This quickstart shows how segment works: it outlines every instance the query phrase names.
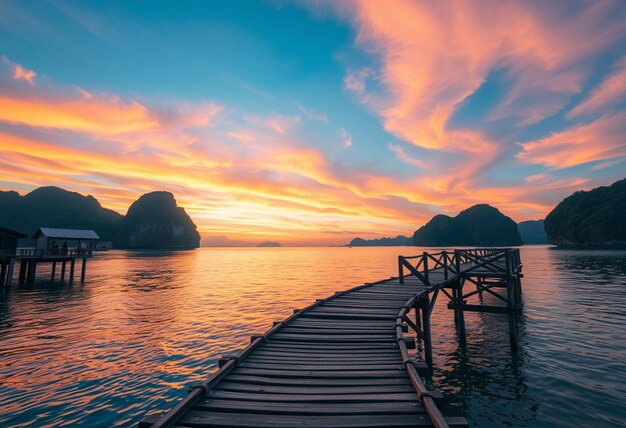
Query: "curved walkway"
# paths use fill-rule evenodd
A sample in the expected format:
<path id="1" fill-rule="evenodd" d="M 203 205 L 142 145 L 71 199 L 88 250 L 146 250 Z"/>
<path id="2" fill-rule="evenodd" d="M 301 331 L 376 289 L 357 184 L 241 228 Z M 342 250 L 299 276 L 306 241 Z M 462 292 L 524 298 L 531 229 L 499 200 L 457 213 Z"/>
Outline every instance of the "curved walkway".
<path id="1" fill-rule="evenodd" d="M 410 327 L 424 343 L 426 361 L 432 361 L 430 338 L 430 314 L 439 291 L 453 298 L 444 288 L 458 287 L 461 274 L 479 268 L 494 271 L 504 262 L 505 250 L 456 250 L 453 256 L 447 252 L 399 259 L 400 277 L 362 285 L 318 301 L 277 324 L 264 335 L 252 336 L 250 345 L 237 355 L 221 357 L 219 370 L 206 382 L 191 388 L 188 396 L 162 417 L 148 417 L 138 425 L 145 428 L 184 427 L 371 427 L 467 426 L 464 418 L 444 418 L 435 404 L 440 394 L 427 390 L 418 374 L 429 371 L 426 364 L 415 360 L 407 350 L 416 346 L 415 336 L 403 337 Z M 411 265 L 407 259 L 419 259 L 418 265 Z M 416 316 L 412 320 L 408 315 L 413 308 Z M 404 274 L 404 268 L 409 268 L 409 275 Z"/>

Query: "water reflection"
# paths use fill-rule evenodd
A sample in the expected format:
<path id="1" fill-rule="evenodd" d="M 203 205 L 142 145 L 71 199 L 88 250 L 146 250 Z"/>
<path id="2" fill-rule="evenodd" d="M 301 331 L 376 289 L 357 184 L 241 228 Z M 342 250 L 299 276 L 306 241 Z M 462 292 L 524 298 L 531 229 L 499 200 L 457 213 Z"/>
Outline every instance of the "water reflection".
<path id="1" fill-rule="evenodd" d="M 170 408 L 173 402 L 185 394 L 188 385 L 206 377 L 216 366 L 216 357 L 245 346 L 251 333 L 263 331 L 296 308 L 337 291 L 395 274 L 397 255 L 416 253 L 418 248 L 325 248 L 205 249 L 183 252 L 111 252 L 100 254 L 89 264 L 85 286 L 40 280 L 30 287 L 15 286 L 0 293 L 0 426 L 132 426 L 149 410 Z M 449 395 L 445 406 L 450 413 L 467 415 L 475 426 L 544 426 L 625 424 L 623 380 L 626 376 L 626 292 L 626 252 L 548 250 L 544 247 L 523 248 L 525 311 L 519 323 L 520 351 L 510 355 L 506 317 L 495 314 L 467 314 L 467 352 L 460 351 L 447 301 L 440 297 L 433 319 L 436 372 L 432 382 Z"/>

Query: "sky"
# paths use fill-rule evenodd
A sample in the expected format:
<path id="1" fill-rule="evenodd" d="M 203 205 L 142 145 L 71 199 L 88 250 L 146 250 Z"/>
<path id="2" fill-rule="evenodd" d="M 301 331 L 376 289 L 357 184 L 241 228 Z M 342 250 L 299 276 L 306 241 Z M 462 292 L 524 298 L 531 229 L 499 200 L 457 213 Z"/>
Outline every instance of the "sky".
<path id="1" fill-rule="evenodd" d="M 412 233 L 437 213 L 452 215 L 477 203 L 489 203 L 517 221 L 543 218 L 558 202 L 573 192 L 609 184 L 626 176 L 626 2 L 620 1 L 349 1 L 131 1 L 0 0 L 0 190 L 16 190 L 22 194 L 50 184 L 96 197 L 102 204 L 123 214 L 140 195 L 155 190 L 171 191 L 197 224 L 205 245 L 278 241 L 285 245 L 332 245 L 348 243 L 353 237 L 374 238 Z"/>

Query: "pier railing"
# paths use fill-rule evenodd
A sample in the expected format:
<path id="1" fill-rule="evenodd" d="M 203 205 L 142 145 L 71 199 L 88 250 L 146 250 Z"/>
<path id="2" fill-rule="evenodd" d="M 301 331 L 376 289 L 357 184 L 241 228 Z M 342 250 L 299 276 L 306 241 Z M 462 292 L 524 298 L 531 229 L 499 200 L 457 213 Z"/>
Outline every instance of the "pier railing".
<path id="1" fill-rule="evenodd" d="M 496 275 L 500 274 L 505 275 L 518 272 L 521 267 L 521 260 L 518 248 L 508 248 L 504 249 L 494 248 L 480 248 L 478 249 L 456 249 L 452 251 L 443 250 L 437 253 L 424 252 L 417 256 L 398 256 L 398 264 L 399 282 L 403 284 L 407 276 L 413 275 L 427 286 L 431 286 L 430 275 L 433 270 L 443 271 L 444 281 L 456 277 L 463 272 L 469 272 L 477 270 L 485 270 Z"/>
<path id="2" fill-rule="evenodd" d="M 48 249 L 47 255 L 43 249 L 27 248 L 17 248 L 15 256 L 22 257 L 89 257 L 89 250 L 73 247 L 69 247 L 65 249 L 64 248 Z"/>

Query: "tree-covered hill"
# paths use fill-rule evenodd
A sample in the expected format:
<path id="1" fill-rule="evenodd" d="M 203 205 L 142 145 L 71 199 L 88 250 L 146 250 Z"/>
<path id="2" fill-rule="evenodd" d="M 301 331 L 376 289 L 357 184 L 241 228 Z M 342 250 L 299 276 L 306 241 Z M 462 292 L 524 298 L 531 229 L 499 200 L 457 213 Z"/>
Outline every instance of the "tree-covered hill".
<path id="1" fill-rule="evenodd" d="M 566 198 L 552 210 L 545 220 L 545 229 L 549 242 L 560 246 L 575 245 L 626 245 L 626 178 L 605 187 L 601 187 L 588 191 L 578 191 Z"/>
<path id="2" fill-rule="evenodd" d="M 417 246 L 513 246 L 522 245 L 522 241 L 515 222 L 510 218 L 501 213 L 498 209 L 486 204 L 480 204 L 471 207 L 461 212 L 455 218 L 444 215 L 436 215 L 430 221 L 415 232 L 413 236 L 413 243 Z"/>

